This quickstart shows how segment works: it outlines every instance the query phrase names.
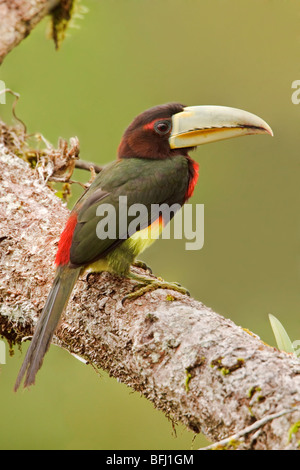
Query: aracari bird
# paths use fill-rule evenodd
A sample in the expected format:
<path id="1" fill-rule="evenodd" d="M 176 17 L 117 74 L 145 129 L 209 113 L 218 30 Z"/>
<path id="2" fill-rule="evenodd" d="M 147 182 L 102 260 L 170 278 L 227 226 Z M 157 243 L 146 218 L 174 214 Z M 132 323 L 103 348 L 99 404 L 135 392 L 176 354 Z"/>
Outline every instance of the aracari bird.
<path id="1" fill-rule="evenodd" d="M 150 210 L 133 233 L 128 230 L 132 218 L 128 217 L 126 226 L 118 229 L 116 237 L 99 238 L 97 234 L 98 214 L 103 204 L 114 206 L 117 222 L 123 209 L 120 196 L 126 196 L 128 208 L 134 204 L 143 204 L 148 209 L 154 204 L 183 205 L 192 195 L 198 176 L 198 165 L 188 154 L 198 145 L 244 135 L 267 133 L 272 135 L 272 131 L 268 124 L 258 117 L 242 110 L 218 106 L 196 106 L 186 107 L 178 103 L 171 103 L 151 108 L 137 116 L 126 130 L 118 148 L 117 159 L 103 169 L 74 206 L 60 239 L 56 259 L 56 275 L 15 385 L 16 391 L 25 375 L 24 388 L 35 382 L 35 377 L 42 364 L 44 356 L 48 349 L 52 338 L 78 277 L 87 269 L 93 272 L 106 271 L 130 278 L 145 286 L 139 291 L 130 294 L 125 297 L 131 299 L 152 288 L 171 288 L 186 294 L 184 288 L 175 283 L 170 283 L 133 273 L 129 268 L 134 264 L 137 256 L 158 237 L 164 225 L 169 222 L 159 215 L 154 221 Z"/>

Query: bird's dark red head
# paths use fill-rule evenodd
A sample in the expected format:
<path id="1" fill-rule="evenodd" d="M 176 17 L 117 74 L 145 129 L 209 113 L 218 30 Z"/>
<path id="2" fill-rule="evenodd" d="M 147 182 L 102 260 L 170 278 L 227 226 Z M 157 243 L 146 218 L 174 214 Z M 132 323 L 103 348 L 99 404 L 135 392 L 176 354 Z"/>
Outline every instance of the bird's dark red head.
<path id="1" fill-rule="evenodd" d="M 184 105 L 177 103 L 170 103 L 151 108 L 136 117 L 126 130 L 119 146 L 118 153 L 118 158 L 139 158 L 160 159 L 169 158 L 178 154 L 187 154 L 188 149 L 171 149 L 169 143 L 169 139 L 172 129 L 172 116 L 184 110 Z"/>

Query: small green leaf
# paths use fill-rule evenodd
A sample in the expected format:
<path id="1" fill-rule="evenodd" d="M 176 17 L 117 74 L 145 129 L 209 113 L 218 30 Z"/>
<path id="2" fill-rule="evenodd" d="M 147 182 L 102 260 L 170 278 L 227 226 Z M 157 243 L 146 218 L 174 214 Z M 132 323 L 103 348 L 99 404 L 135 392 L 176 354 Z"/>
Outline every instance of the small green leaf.
<path id="1" fill-rule="evenodd" d="M 61 191 L 56 191 L 55 194 L 57 197 L 63 199 L 63 192 Z"/>
<path id="2" fill-rule="evenodd" d="M 300 427 L 300 421 L 299 421 L 295 423 L 290 427 L 288 437 L 288 442 L 290 442 L 292 438 L 293 435 L 296 434 Z"/>
<path id="3" fill-rule="evenodd" d="M 277 343 L 278 349 L 289 353 L 294 353 L 295 351 L 291 341 L 285 329 L 281 323 L 274 315 L 270 314 L 269 313 L 269 318 L 274 335 Z"/>

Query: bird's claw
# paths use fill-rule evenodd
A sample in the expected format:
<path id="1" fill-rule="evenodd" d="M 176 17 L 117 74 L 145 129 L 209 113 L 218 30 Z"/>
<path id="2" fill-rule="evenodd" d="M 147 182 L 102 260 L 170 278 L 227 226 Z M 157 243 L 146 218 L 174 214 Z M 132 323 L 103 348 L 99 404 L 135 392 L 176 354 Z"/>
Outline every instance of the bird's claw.
<path id="1" fill-rule="evenodd" d="M 152 269 L 144 262 L 139 260 L 135 260 L 132 264 L 132 266 L 137 267 L 149 272 L 151 275 L 152 273 Z"/>
<path id="2" fill-rule="evenodd" d="M 134 291 L 126 295 L 122 298 L 121 302 L 122 306 L 126 300 L 134 300 L 139 297 L 148 292 L 158 289 L 167 289 L 175 291 L 180 293 L 184 295 L 190 296 L 189 291 L 175 282 L 167 282 L 161 279 L 150 279 L 146 281 L 142 284 L 139 284 L 141 287 Z"/>

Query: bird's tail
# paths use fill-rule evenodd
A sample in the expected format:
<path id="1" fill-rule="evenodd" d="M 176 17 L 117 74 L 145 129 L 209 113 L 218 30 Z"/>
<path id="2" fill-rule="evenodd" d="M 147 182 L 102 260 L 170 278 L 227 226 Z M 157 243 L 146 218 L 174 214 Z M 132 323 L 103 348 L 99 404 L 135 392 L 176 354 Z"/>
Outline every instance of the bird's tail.
<path id="1" fill-rule="evenodd" d="M 73 288 L 80 274 L 80 268 L 76 269 L 71 269 L 65 266 L 57 267 L 56 275 L 45 305 L 36 327 L 31 343 L 18 375 L 15 385 L 14 390 L 17 391 L 25 374 L 24 388 L 34 384 L 36 374 L 42 365 L 44 356 L 48 350 L 52 338 L 61 316 L 67 304 Z"/>

